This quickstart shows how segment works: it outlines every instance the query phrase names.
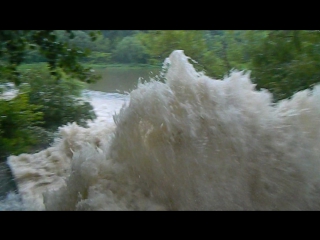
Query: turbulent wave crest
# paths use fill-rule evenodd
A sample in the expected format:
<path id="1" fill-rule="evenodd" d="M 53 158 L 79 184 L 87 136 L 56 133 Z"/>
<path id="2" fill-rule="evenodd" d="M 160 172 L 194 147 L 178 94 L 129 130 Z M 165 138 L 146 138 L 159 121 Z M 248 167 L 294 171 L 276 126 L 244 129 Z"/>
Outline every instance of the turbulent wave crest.
<path id="1" fill-rule="evenodd" d="M 169 65 L 163 82 L 155 80 L 142 84 L 130 93 L 130 100 L 114 117 L 114 123 L 95 124 L 88 128 L 83 128 L 74 124 L 62 127 L 60 131 L 61 138 L 56 140 L 52 147 L 32 155 L 25 154 L 9 157 L 8 163 L 13 172 L 24 204 L 31 209 L 46 210 L 320 210 L 320 204 L 320 121 L 320 86 L 296 93 L 292 98 L 273 104 L 271 95 L 267 90 L 257 91 L 251 81 L 248 73 L 235 71 L 221 80 L 212 79 L 196 71 L 181 50 L 173 51 L 165 63 Z"/>

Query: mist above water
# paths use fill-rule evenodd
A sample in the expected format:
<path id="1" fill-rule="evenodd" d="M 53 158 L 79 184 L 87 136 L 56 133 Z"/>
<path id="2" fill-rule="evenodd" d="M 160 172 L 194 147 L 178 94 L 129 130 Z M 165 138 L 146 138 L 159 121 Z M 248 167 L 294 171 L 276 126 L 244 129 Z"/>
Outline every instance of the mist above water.
<path id="1" fill-rule="evenodd" d="M 91 124 L 89 128 L 83 128 L 74 124 L 61 127 L 60 136 L 51 147 L 33 155 L 25 154 L 9 157 L 8 163 L 14 175 L 25 210 L 31 210 L 320 210 L 320 153 L 319 149 L 320 135 L 320 87 L 296 93 L 291 99 L 272 104 L 272 96 L 267 90 L 257 91 L 250 80 L 249 74 L 235 71 L 222 80 L 212 79 L 196 71 L 182 51 L 178 50 L 173 52 L 165 62 L 165 82 L 152 80 L 139 86 L 129 94 L 130 100 L 123 100 L 124 105 L 111 121 L 110 111 L 96 101 L 97 107 L 109 120 Z"/>

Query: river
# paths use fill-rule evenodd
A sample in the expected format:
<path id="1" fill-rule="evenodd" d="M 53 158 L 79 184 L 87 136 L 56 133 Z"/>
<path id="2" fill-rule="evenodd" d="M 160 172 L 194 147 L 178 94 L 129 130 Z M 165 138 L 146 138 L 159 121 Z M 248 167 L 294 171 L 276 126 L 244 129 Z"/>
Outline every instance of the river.
<path id="1" fill-rule="evenodd" d="M 102 69 L 100 68 L 96 70 L 101 77 L 101 79 L 95 83 L 88 86 L 88 89 L 84 91 L 84 97 L 90 102 L 94 109 L 97 116 L 97 118 L 94 122 L 90 122 L 89 125 L 100 124 L 107 122 L 112 123 L 113 121 L 112 115 L 119 111 L 123 104 L 129 102 L 129 97 L 128 93 L 137 87 L 138 82 L 144 82 L 150 80 L 150 78 L 154 77 L 159 73 L 159 69 L 155 68 L 106 68 Z M 20 210 L 24 209 L 21 204 L 21 201 L 14 178 L 10 169 L 6 162 L 2 162 L 0 165 L 0 210 Z"/>
<path id="2" fill-rule="evenodd" d="M 8 194 L 0 203 L 0 210 L 93 210 L 97 211 L 114 210 L 320 210 L 320 86 L 316 86 L 313 90 L 305 90 L 297 93 L 290 99 L 283 100 L 276 104 L 272 104 L 272 94 L 267 91 L 257 91 L 248 74 L 235 71 L 221 80 L 216 80 L 196 71 L 182 51 L 175 51 L 164 61 L 168 67 L 165 81 L 151 81 L 137 85 L 137 75 L 129 83 L 118 79 L 112 88 L 108 79 L 104 84 L 98 83 L 84 94 L 91 99 L 99 118 L 91 123 L 89 129 L 72 124 L 60 128 L 60 136 L 51 147 L 35 154 L 22 154 L 18 156 L 10 156 L 7 162 L 13 172 L 15 183 L 19 191 Z M 108 92 L 104 89 L 113 89 Z"/>
<path id="3" fill-rule="evenodd" d="M 140 78 L 142 82 L 147 81 L 154 77 L 159 74 L 160 66 L 158 70 L 155 66 L 154 68 L 139 68 L 135 69 L 125 68 L 112 68 L 98 69 L 96 70 L 99 75 L 101 75 L 101 79 L 95 83 L 90 85 L 89 88 L 91 90 L 104 92 L 109 93 L 124 93 L 129 92 L 136 88 Z"/>

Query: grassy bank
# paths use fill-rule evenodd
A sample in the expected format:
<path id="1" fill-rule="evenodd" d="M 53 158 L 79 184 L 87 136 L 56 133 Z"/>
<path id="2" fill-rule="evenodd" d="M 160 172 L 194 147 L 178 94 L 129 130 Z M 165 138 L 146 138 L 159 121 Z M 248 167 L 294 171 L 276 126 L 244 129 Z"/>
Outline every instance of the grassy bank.
<path id="1" fill-rule="evenodd" d="M 161 68 L 161 65 L 157 65 L 141 64 L 106 64 L 84 64 L 84 66 L 93 68 L 94 69 L 108 68 L 127 69 L 142 69 L 147 68 L 145 69 L 156 68 Z"/>
<path id="2" fill-rule="evenodd" d="M 82 64 L 86 67 L 90 67 L 94 69 L 117 68 L 115 69 L 148 69 L 153 68 L 157 69 L 161 68 L 161 65 L 157 65 L 141 64 L 97 64 L 84 63 Z M 18 68 L 18 70 L 25 71 L 23 70 L 34 69 L 39 69 L 46 68 L 47 66 L 47 64 L 42 62 L 41 63 L 21 64 Z"/>
<path id="3" fill-rule="evenodd" d="M 40 63 L 24 64 L 19 65 L 17 68 L 17 69 L 22 71 L 32 69 L 42 69 L 47 67 L 48 66 L 47 63 L 42 62 Z"/>

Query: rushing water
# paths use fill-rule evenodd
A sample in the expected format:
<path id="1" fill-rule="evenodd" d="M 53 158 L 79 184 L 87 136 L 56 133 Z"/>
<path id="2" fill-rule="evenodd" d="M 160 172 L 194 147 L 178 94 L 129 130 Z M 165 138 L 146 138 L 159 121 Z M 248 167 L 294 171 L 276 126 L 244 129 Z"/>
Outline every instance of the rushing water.
<path id="1" fill-rule="evenodd" d="M 55 179 L 51 177 L 53 172 L 56 172 L 58 167 L 61 166 L 53 164 L 53 168 L 48 170 L 50 159 L 44 159 L 48 156 L 43 156 L 43 152 L 49 152 L 53 148 L 48 148 L 47 150 L 33 155 L 27 154 L 23 154 L 18 157 L 20 161 L 14 171 L 18 174 L 23 171 L 27 176 L 26 185 L 19 189 L 20 194 L 18 193 L 16 183 L 8 165 L 8 163 L 4 162 L 0 164 L 0 210 L 38 210 L 43 208 L 36 206 L 35 207 L 33 202 L 42 199 L 41 192 L 37 193 L 41 196 L 36 197 L 37 194 L 33 190 L 43 183 L 46 188 L 46 185 L 52 185 L 56 184 Z M 113 116 L 123 105 L 129 101 L 129 95 L 117 93 L 86 90 L 83 95 L 92 105 L 97 116 L 96 120 L 88 122 L 91 128 L 96 128 L 105 124 L 113 124 Z M 26 204 L 27 200 L 22 201 L 21 194 L 26 198 L 31 195 L 30 203 Z M 28 159 L 26 162 L 21 161 L 25 155 L 28 158 L 34 158 L 34 160 Z M 38 205 L 43 204 L 39 202 Z M 41 156 L 38 159 L 37 156 Z"/>
<path id="2" fill-rule="evenodd" d="M 209 78 L 202 73 L 196 72 L 182 51 L 174 51 L 164 63 L 170 67 L 166 70 L 166 81 L 151 81 L 137 86 L 129 95 L 88 92 L 98 113 L 98 121 L 90 124 L 90 128 L 84 128 L 71 124 L 60 129 L 60 136 L 51 147 L 33 155 L 25 154 L 10 157 L 7 162 L 12 170 L 20 194 L 11 193 L 1 202 L 2 210 L 13 210 L 320 210 L 320 121 L 320 86 L 297 93 L 290 99 L 272 105 L 272 95 L 266 91 L 256 91 L 247 74 L 235 71 L 221 81 Z"/>

